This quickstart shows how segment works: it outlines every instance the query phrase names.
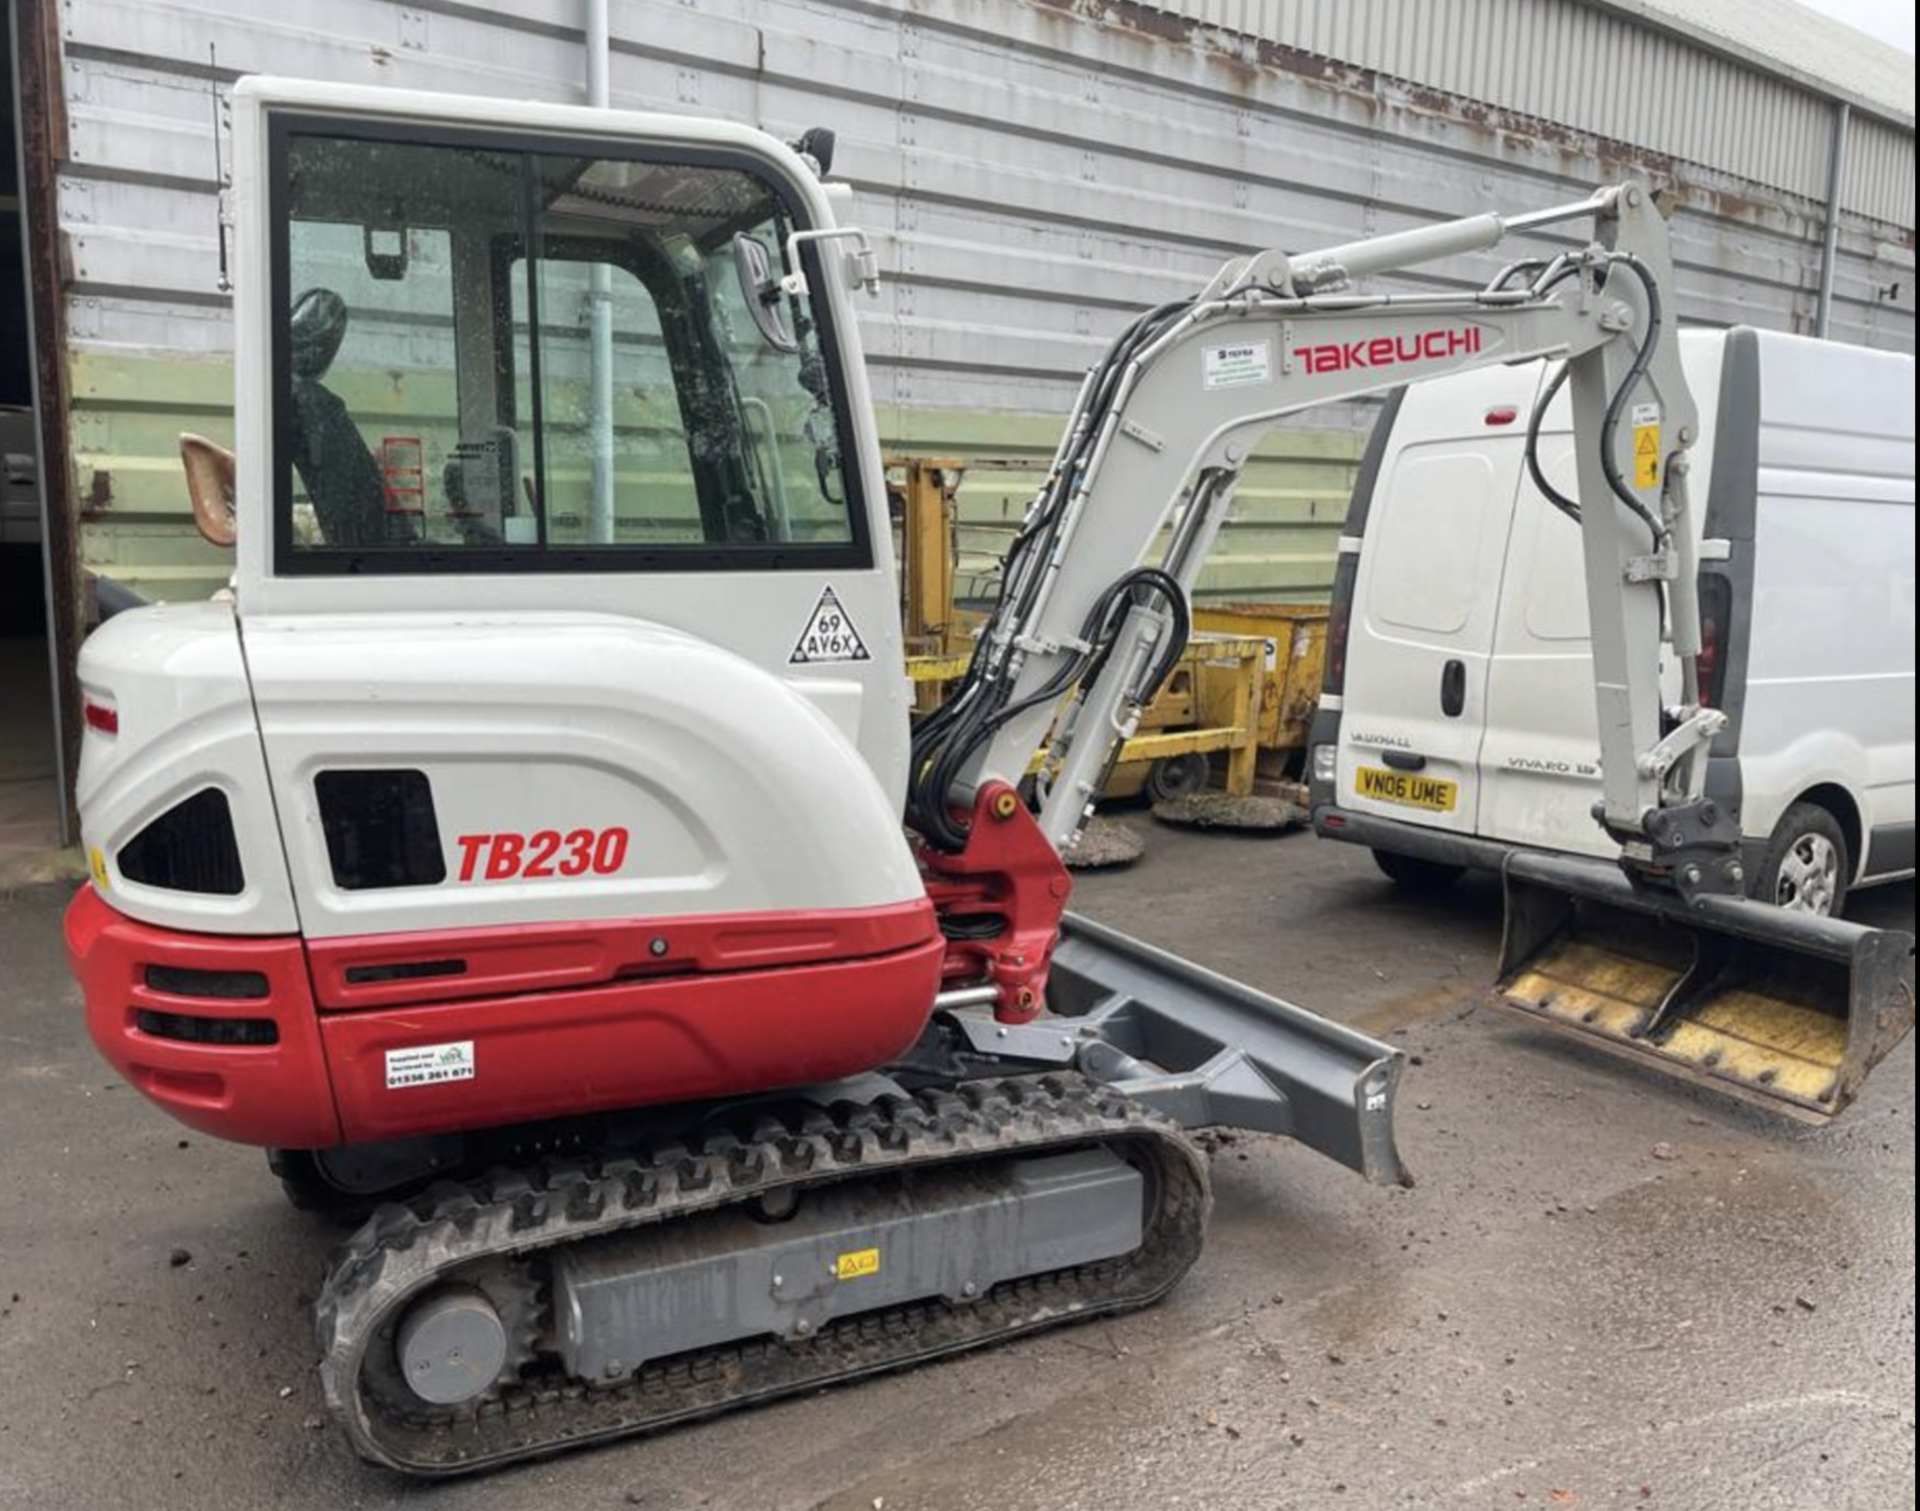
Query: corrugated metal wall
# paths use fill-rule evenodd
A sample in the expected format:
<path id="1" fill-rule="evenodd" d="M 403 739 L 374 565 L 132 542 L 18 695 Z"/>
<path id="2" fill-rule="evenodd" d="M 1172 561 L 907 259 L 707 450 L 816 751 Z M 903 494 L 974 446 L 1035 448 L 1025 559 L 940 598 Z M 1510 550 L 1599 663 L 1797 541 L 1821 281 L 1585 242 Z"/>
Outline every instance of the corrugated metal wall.
<path id="1" fill-rule="evenodd" d="M 1154 7 L 1238 34 L 1267 40 L 1728 173 L 1751 182 L 1811 198 L 1824 198 L 1831 117 L 1828 103 L 1799 84 L 1649 27 L 1583 0 L 1160 0 Z M 1842 203 L 1856 213 L 1909 228 L 1913 225 L 1914 155 L 1910 114 L 1904 131 L 1876 121 L 1848 179 Z"/>
<path id="2" fill-rule="evenodd" d="M 1849 126 L 1848 151 L 1842 188 L 1842 204 L 1855 211 L 1871 206 L 1880 219 L 1895 228 L 1905 228 L 1909 247 L 1915 223 L 1916 162 L 1914 132 L 1868 116 L 1856 116 Z"/>
<path id="3" fill-rule="evenodd" d="M 885 436 L 919 452 L 1044 456 L 1083 369 L 1135 307 L 1196 286 L 1227 256 L 1253 247 L 1318 245 L 1489 208 L 1534 206 L 1577 193 L 1636 164 L 1677 177 L 1682 314 L 1697 320 L 1807 329 L 1812 317 L 1822 210 L 1816 199 L 1477 105 L 1426 87 L 1202 27 L 1150 7 L 995 0 L 615 0 L 614 103 L 727 115 L 788 135 L 818 123 L 840 132 L 837 172 L 856 186 L 858 220 L 877 234 L 887 281 L 864 329 Z M 246 70 L 526 98 L 579 99 L 584 71 L 580 0 L 523 0 L 493 9 L 451 0 L 285 0 L 66 0 L 61 9 L 71 144 L 60 182 L 68 246 L 77 498 L 89 561 L 162 592 L 203 592 L 224 570 L 189 530 L 170 442 L 181 427 L 225 435 L 230 330 L 225 299 L 214 289 L 214 165 L 209 88 Z M 1205 585 L 1216 594 L 1287 595 L 1323 590 L 1366 413 L 1334 411 L 1273 439 L 1248 479 Z M 1913 349 L 1911 215 L 1902 226 L 1851 219 L 1845 226 L 1835 332 L 1848 340 Z M 972 565 L 996 548 L 1027 490 L 1019 474 L 981 470 L 964 496 Z M 1487 278 L 1496 259 L 1471 257 L 1437 265 L 1411 286 L 1457 286 Z M 1467 47 L 1415 29 L 1426 56 Z"/>

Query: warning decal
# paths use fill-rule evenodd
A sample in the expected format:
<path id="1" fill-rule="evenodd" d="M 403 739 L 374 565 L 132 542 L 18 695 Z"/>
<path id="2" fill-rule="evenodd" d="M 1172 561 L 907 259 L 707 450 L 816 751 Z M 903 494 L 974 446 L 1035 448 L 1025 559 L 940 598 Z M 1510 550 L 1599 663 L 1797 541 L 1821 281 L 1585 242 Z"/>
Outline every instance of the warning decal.
<path id="1" fill-rule="evenodd" d="M 866 661 L 872 658 L 851 619 L 832 588 L 828 585 L 824 590 L 789 660 L 792 665 Z"/>
<path id="2" fill-rule="evenodd" d="M 1660 455 L 1660 412 L 1658 406 L 1653 404 L 1635 405 L 1631 415 L 1634 446 L 1634 487 L 1641 489 L 1655 487 L 1659 481 Z"/>
<path id="3" fill-rule="evenodd" d="M 384 1055 L 386 1088 L 392 1089 L 473 1079 L 476 1073 L 473 1040 L 387 1050 Z"/>
<path id="4" fill-rule="evenodd" d="M 836 1279 L 845 1281 L 868 1277 L 879 1273 L 881 1266 L 881 1255 L 878 1246 L 842 1253 L 836 1257 L 834 1268 Z"/>

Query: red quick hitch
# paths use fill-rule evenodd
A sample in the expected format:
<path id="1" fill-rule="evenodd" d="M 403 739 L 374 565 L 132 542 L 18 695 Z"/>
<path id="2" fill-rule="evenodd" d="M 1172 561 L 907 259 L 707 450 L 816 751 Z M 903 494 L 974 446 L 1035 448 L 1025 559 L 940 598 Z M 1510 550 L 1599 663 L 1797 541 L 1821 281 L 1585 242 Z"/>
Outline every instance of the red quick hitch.
<path id="1" fill-rule="evenodd" d="M 995 1019 L 1007 1023 L 1027 1023 L 1041 1011 L 1051 956 L 1072 884 L 1065 867 L 1015 790 L 1003 782 L 990 782 L 977 791 L 965 848 L 949 855 L 922 845 L 920 858 L 928 892 L 939 911 L 948 946 L 942 984 L 953 985 L 986 980 L 996 988 Z"/>

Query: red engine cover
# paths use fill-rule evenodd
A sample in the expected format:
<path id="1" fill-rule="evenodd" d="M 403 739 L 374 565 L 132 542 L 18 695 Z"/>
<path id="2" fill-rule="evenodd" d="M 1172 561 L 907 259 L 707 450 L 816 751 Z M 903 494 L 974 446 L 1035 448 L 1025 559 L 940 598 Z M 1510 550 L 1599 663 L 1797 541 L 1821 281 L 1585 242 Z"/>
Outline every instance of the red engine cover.
<path id="1" fill-rule="evenodd" d="M 66 941 L 96 1047 L 123 1076 L 175 1117 L 209 1134 L 251 1144 L 303 1148 L 474 1128 L 828 1080 L 868 1070 L 904 1052 L 925 1026 L 947 954 L 930 901 L 825 913 L 556 926 L 328 941 L 310 949 L 327 1011 L 317 1009 L 307 949 L 296 935 L 257 939 L 159 929 L 118 915 L 89 884 L 78 891 L 66 915 Z M 138 1018 L 143 1008 L 193 1032 L 208 1018 L 272 1023 L 275 1043 L 209 1043 L 146 1031 Z M 155 988 L 149 966 L 262 976 L 265 993 L 243 998 Z M 448 1069 L 424 1079 L 408 1073 L 425 1051 L 448 1049 Z M 471 960 L 471 974 L 409 976 L 405 966 Z"/>

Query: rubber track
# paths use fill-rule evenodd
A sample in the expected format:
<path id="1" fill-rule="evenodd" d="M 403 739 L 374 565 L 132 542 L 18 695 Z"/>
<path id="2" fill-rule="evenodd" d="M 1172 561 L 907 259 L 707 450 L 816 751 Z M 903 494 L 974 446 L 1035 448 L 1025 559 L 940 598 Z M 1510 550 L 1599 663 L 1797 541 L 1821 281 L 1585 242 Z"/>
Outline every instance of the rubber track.
<path id="1" fill-rule="evenodd" d="M 436 1188 L 405 1205 L 382 1208 L 346 1243 L 315 1303 L 322 1381 L 329 1409 L 361 1456 L 409 1474 L 436 1477 L 469 1473 L 651 1430 L 1000 1341 L 1047 1327 L 1149 1305 L 1173 1287 L 1198 1256 L 1211 1201 L 1204 1156 L 1174 1125 L 1133 1101 L 1069 1073 L 980 1082 L 777 1118 L 761 1112 L 747 1130 L 726 1127 L 634 1157 L 549 1165 Z M 392 1348 L 393 1330 L 413 1297 L 456 1271 L 489 1259 L 514 1258 L 718 1208 L 781 1189 L 812 1187 L 897 1171 L 1058 1150 L 1095 1142 L 1130 1151 L 1148 1170 L 1154 1201 L 1141 1248 L 1122 1258 L 1010 1282 L 963 1306 L 930 1300 L 843 1318 L 805 1340 L 754 1339 L 661 1360 L 612 1385 L 541 1377 L 459 1411 L 397 1407 L 390 1391 L 369 1388 L 369 1352 Z"/>

